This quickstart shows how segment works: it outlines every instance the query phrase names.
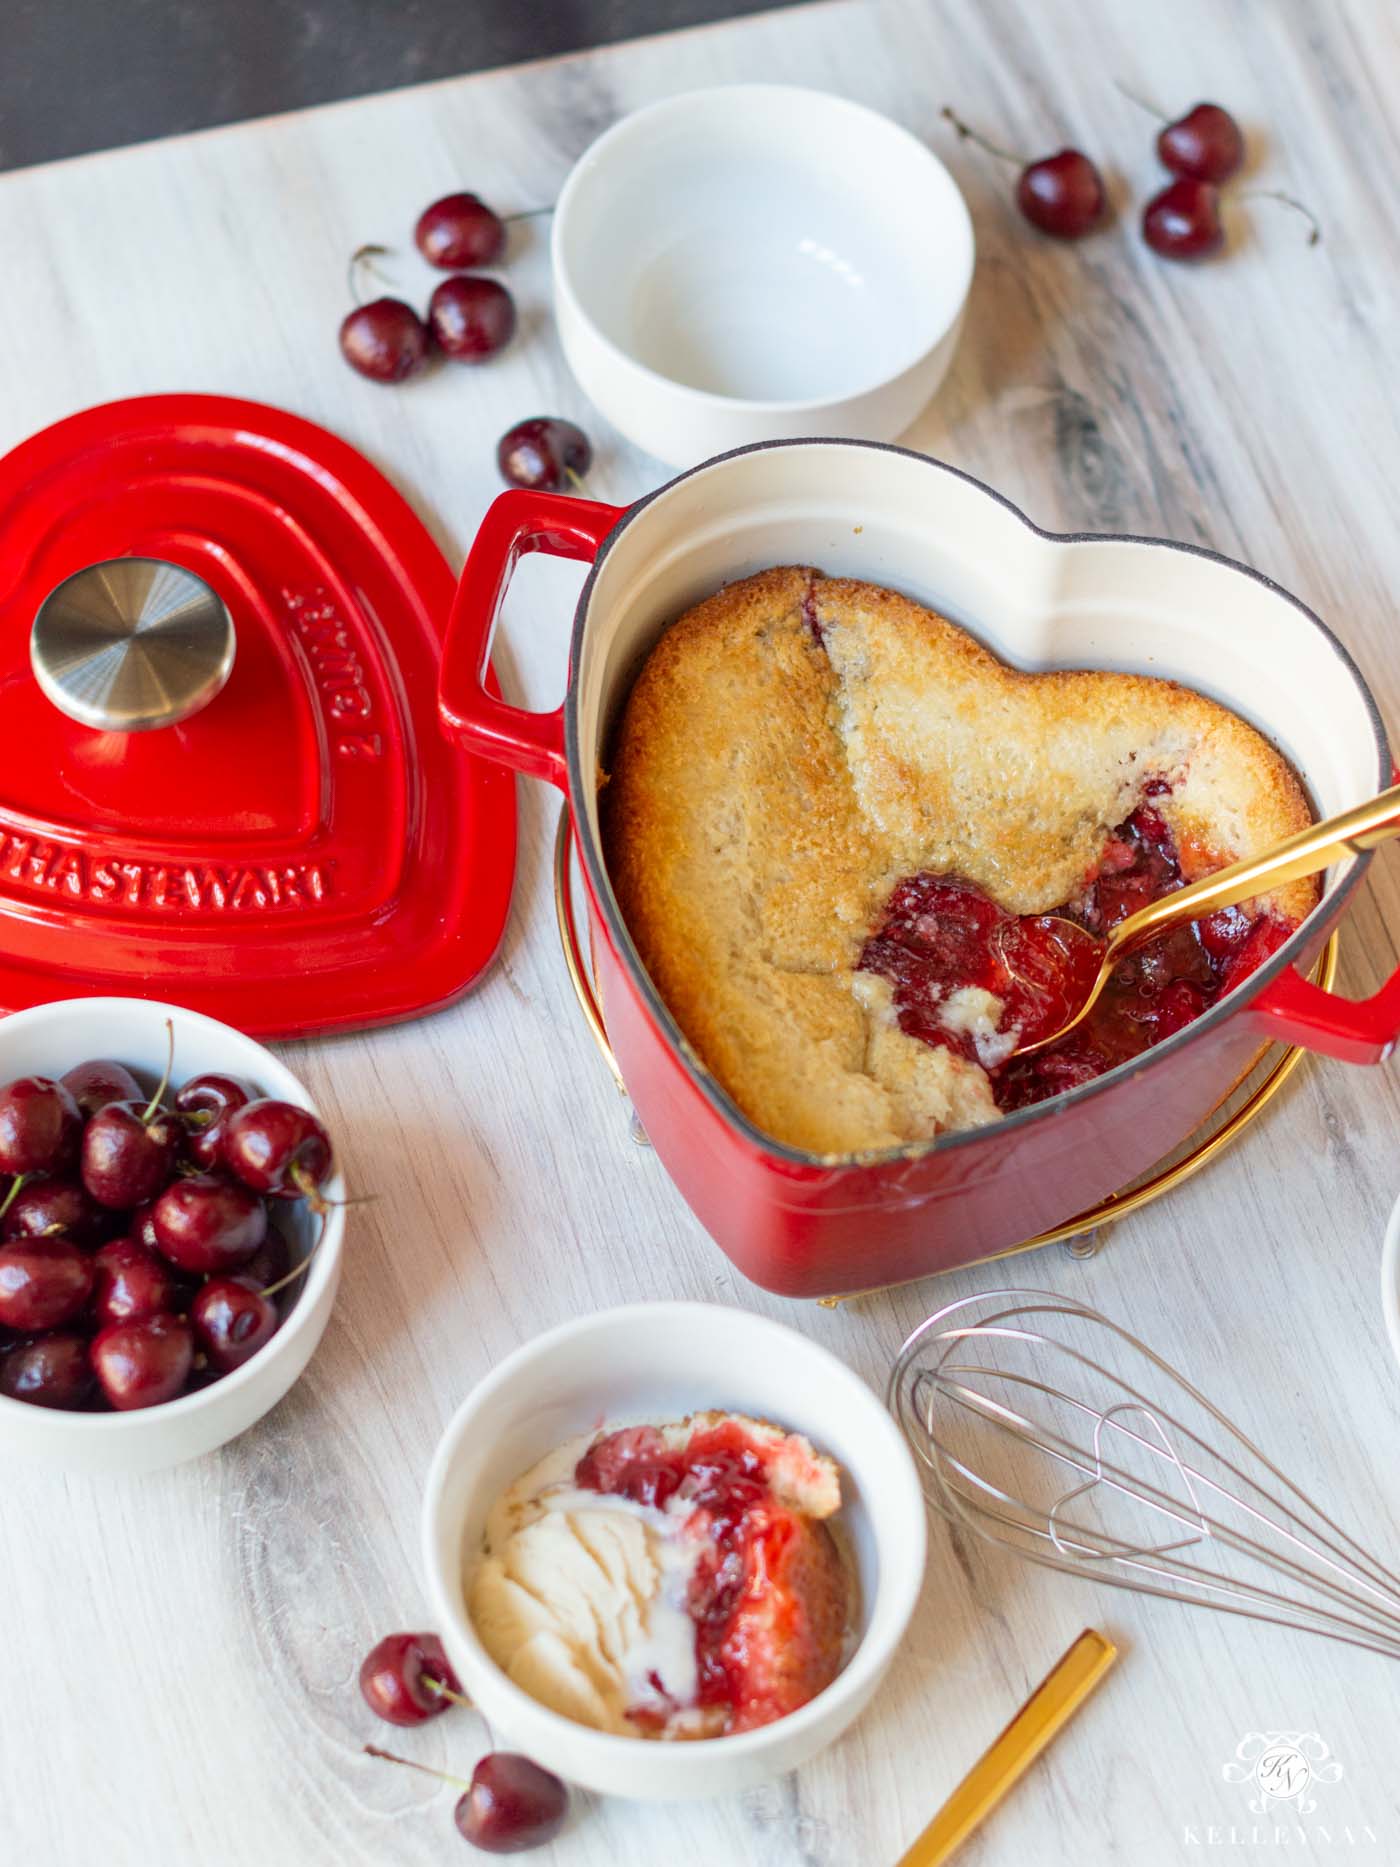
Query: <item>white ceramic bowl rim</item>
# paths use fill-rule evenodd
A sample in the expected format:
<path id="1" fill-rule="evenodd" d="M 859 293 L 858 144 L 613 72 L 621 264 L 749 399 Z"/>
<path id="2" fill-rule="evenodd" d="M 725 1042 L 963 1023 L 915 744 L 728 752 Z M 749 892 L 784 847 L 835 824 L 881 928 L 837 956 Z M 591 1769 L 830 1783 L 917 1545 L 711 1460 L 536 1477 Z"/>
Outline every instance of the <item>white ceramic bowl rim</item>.
<path id="1" fill-rule="evenodd" d="M 570 172 L 556 202 L 551 239 L 551 261 L 554 283 L 599 345 L 615 359 L 652 382 L 707 406 L 776 416 L 831 409 L 871 393 L 899 379 L 942 341 L 961 317 L 971 285 L 975 260 L 975 238 L 970 215 L 959 188 L 940 158 L 915 135 L 879 111 L 837 94 L 806 86 L 752 83 L 699 88 L 667 97 L 628 113 L 596 138 Z M 828 394 L 788 400 L 764 400 L 726 395 L 665 376 L 627 351 L 596 323 L 571 277 L 564 252 L 568 216 L 576 195 L 591 181 L 584 164 L 646 127 L 648 121 L 717 91 L 748 93 L 756 102 L 763 93 L 806 98 L 879 126 L 907 145 L 911 157 L 922 157 L 931 172 L 949 185 L 967 241 L 964 274 L 945 314 L 931 322 L 924 336 L 894 366 L 885 368 L 870 380 L 842 386 Z"/>
<path id="2" fill-rule="evenodd" d="M 691 1302 L 648 1302 L 611 1307 L 584 1319 L 566 1322 L 523 1343 L 479 1381 L 446 1425 L 425 1484 L 422 1530 L 424 1568 L 435 1611 L 493 1672 L 502 1696 L 530 1715 L 557 1726 L 582 1753 L 604 1762 L 638 1755 L 637 1747 L 648 1740 L 595 1731 L 551 1710 L 517 1686 L 491 1658 L 477 1636 L 465 1607 L 461 1585 L 451 1586 L 439 1573 L 436 1551 L 436 1505 L 451 1467 L 462 1426 L 527 1366 L 591 1323 L 648 1322 L 663 1313 L 679 1316 L 723 1306 Z M 897 1592 L 883 1564 L 868 1624 L 848 1662 L 828 1687 L 804 1706 L 771 1723 L 743 1733 L 704 1740 L 700 1747 L 707 1758 L 751 1756 L 803 1731 L 823 1717 L 831 1693 L 852 1694 L 888 1664 L 893 1647 L 909 1622 L 924 1580 L 923 1558 L 911 1566 L 905 1588 Z M 868 1407 L 872 1429 L 895 1441 L 907 1466 L 916 1520 L 925 1524 L 923 1499 L 902 1432 L 879 1398 L 851 1368 L 823 1346 L 754 1311 L 737 1310 L 749 1322 L 797 1337 L 823 1366 L 828 1379 L 845 1384 L 854 1404 Z"/>
<path id="3" fill-rule="evenodd" d="M 932 1140 L 852 1154 L 822 1155 L 782 1143 L 756 1126 L 697 1058 L 646 971 L 616 899 L 599 842 L 591 832 L 584 809 L 573 804 L 574 835 L 588 881 L 635 988 L 693 1084 L 730 1127 L 738 1130 L 759 1153 L 802 1166 L 868 1165 L 921 1158 L 931 1152 L 1000 1144 L 1010 1129 L 1054 1118 L 1068 1106 L 1111 1092 L 1126 1076 L 1161 1067 L 1188 1045 L 1243 1009 L 1262 989 L 1293 964 L 1322 917 L 1333 924 L 1365 876 L 1374 852 L 1357 854 L 1348 873 L 1271 958 L 1187 1026 L 1140 1055 L 1074 1089 L 1005 1116 L 992 1126 L 949 1132 Z M 1208 547 L 1141 534 L 1051 531 L 1036 524 L 1010 499 L 978 478 L 944 461 L 892 443 L 826 436 L 758 441 L 726 451 L 681 472 L 623 510 L 599 548 L 582 587 L 575 610 L 563 711 L 569 799 L 586 798 L 595 762 L 594 747 L 582 744 L 579 697 L 585 631 L 595 584 L 613 545 L 647 508 L 683 482 L 731 460 L 773 449 L 857 449 L 897 455 L 962 481 L 1008 512 L 1033 535 L 1054 544 L 1140 545 L 1203 559 L 1234 571 L 1285 601 L 1323 637 L 1354 683 L 1375 735 L 1378 793 L 1393 782 L 1392 755 L 1378 705 L 1355 659 L 1328 625 L 1304 602 L 1268 576 Z"/>
<path id="4" fill-rule="evenodd" d="M 303 1288 L 297 1300 L 267 1343 L 239 1368 L 203 1388 L 154 1407 L 108 1412 L 71 1412 L 63 1415 L 86 1431 L 114 1436 L 139 1432 L 157 1418 L 163 1421 L 194 1415 L 256 1379 L 267 1357 L 294 1341 L 314 1315 L 314 1298 L 333 1274 L 341 1249 L 343 1225 L 339 1204 L 329 1216 L 314 1258 L 302 1278 Z M 220 1034 L 232 1031 L 260 1049 L 257 1041 L 216 1019 L 185 1007 L 154 1000 L 139 1000 L 158 1020 L 172 1015 Z M 100 1008 L 112 995 L 76 996 L 72 1000 L 49 1001 L 7 1015 L 0 1030 L 21 1022 L 42 1024 L 55 1003 L 81 1002 Z M 338 1164 L 322 1189 L 328 1200 L 343 1203 L 346 1191 Z M 30 1417 L 38 1410 L 31 1403 L 0 1395 L 0 1411 Z M 139 1001 L 119 996 L 114 1002 L 129 1006 Z M 293 1072 L 280 1065 L 294 1081 Z M 311 1107 L 309 1096 L 303 1105 Z"/>

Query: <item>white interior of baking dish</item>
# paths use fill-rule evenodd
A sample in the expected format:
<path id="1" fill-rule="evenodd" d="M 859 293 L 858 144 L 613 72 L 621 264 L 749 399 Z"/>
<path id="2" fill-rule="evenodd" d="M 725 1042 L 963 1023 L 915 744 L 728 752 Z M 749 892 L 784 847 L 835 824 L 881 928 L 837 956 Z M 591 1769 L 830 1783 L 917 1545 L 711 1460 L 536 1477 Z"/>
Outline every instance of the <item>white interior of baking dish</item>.
<path id="1" fill-rule="evenodd" d="M 597 569 L 578 664 L 577 705 L 584 769 L 605 755 L 607 732 L 640 662 L 665 626 L 720 584 L 777 564 L 802 563 L 900 590 L 961 622 L 1004 659 L 1024 669 L 1107 668 L 1168 676 L 1222 701 L 1259 728 L 1295 764 L 1319 812 L 1329 815 L 1368 798 L 1390 780 L 1381 766 L 1382 738 L 1359 673 L 1307 611 L 1276 587 L 1210 555 L 1149 540 L 1046 537 L 984 487 L 920 455 L 851 443 L 811 441 L 762 447 L 715 461 L 669 486 L 627 522 Z M 598 836 L 596 796 L 574 800 Z M 1345 876 L 1348 863 L 1330 872 L 1329 891 Z"/>

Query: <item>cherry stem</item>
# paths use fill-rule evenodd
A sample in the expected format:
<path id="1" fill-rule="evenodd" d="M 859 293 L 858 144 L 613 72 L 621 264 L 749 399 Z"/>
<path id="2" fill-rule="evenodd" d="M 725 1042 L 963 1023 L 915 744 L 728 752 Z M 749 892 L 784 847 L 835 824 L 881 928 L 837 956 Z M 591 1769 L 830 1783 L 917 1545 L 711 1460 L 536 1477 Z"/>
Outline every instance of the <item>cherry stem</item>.
<path id="1" fill-rule="evenodd" d="M 470 1792 L 472 1785 L 464 1780 L 426 1765 L 407 1759 L 372 1745 L 364 1745 L 364 1754 L 419 1771 L 458 1788 L 466 1792 Z"/>
<path id="2" fill-rule="evenodd" d="M 1309 227 L 1307 245 L 1315 247 L 1322 239 L 1321 225 L 1311 210 L 1303 203 L 1289 194 L 1276 190 L 1255 189 L 1246 191 L 1237 198 L 1243 199 L 1260 198 L 1272 200 L 1287 206 L 1305 219 Z"/>
<path id="3" fill-rule="evenodd" d="M 357 307 L 365 303 L 359 291 L 359 270 L 361 266 L 373 278 L 384 284 L 390 283 L 375 267 L 372 262 L 376 256 L 388 256 L 390 249 L 376 243 L 368 243 L 357 248 L 351 256 L 347 271 L 348 292 Z"/>
<path id="4" fill-rule="evenodd" d="M 564 468 L 565 475 L 576 491 L 580 492 L 584 491 L 584 482 L 580 475 L 571 467 L 566 464 Z"/>
<path id="5" fill-rule="evenodd" d="M 319 1186 L 299 1164 L 294 1164 L 289 1171 L 289 1176 L 312 1210 L 323 1216 L 331 1210 L 378 1202 L 379 1192 L 351 1196 L 339 1201 L 326 1200 L 321 1193 Z"/>
<path id="6" fill-rule="evenodd" d="M 2 1202 L 0 1202 L 0 1218 L 8 1211 L 17 1194 L 30 1176 L 24 1172 L 14 1176 Z"/>
<path id="7" fill-rule="evenodd" d="M 995 157 L 1020 167 L 1024 167 L 1024 159 L 993 143 L 965 123 L 950 107 L 945 105 L 940 113 L 954 128 L 961 139 L 968 140 Z"/>
<path id="8" fill-rule="evenodd" d="M 142 1126 L 149 1125 L 161 1103 L 161 1099 L 168 1087 L 173 1069 L 174 1045 L 173 1021 L 168 1018 L 165 1022 L 167 1033 L 167 1057 L 163 1075 L 141 1118 Z"/>
<path id="9" fill-rule="evenodd" d="M 312 1210 L 323 1217 L 330 1207 L 320 1193 L 319 1186 L 300 1163 L 294 1162 L 289 1170 L 289 1177 L 305 1199 Z"/>
<path id="10" fill-rule="evenodd" d="M 1164 125 L 1168 122 L 1165 113 L 1147 101 L 1119 80 L 1114 79 L 1114 84 L 1121 94 L 1141 110 Z"/>
<path id="11" fill-rule="evenodd" d="M 263 1288 L 261 1292 L 265 1299 L 274 1296 L 305 1273 L 323 1242 L 327 1229 L 328 1213 L 323 1209 L 320 1214 L 321 1222 L 319 1232 L 311 1248 L 303 1259 L 283 1276 L 272 1284 Z"/>
<path id="12" fill-rule="evenodd" d="M 455 1704 L 467 1709 L 474 1709 L 472 1701 L 465 1696 L 453 1690 L 440 1681 L 426 1674 L 422 1674 L 421 1681 L 425 1688 L 437 1695 Z"/>
<path id="13" fill-rule="evenodd" d="M 555 204 L 548 205 L 521 211 L 501 217 L 505 224 L 510 224 L 520 221 L 550 214 L 555 211 Z"/>

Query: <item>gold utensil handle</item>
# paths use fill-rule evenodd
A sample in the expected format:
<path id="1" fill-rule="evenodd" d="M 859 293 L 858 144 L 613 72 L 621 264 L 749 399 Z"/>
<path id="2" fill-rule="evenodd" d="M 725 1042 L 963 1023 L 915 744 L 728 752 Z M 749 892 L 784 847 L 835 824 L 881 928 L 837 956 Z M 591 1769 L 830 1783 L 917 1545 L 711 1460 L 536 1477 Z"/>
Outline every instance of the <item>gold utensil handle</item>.
<path id="1" fill-rule="evenodd" d="M 896 1867 L 940 1867 L 993 1809 L 1094 1690 L 1117 1658 L 1117 1647 L 1094 1629 L 1086 1629 L 1080 1634 L 966 1776 L 901 1859 Z"/>
<path id="2" fill-rule="evenodd" d="M 1400 786 L 1395 786 L 1361 805 L 1306 828 L 1258 856 L 1235 863 L 1151 903 L 1122 922 L 1110 939 L 1116 953 L 1130 950 L 1166 922 L 1177 924 L 1244 901 L 1284 884 L 1316 873 L 1346 856 L 1366 851 L 1400 832 Z"/>

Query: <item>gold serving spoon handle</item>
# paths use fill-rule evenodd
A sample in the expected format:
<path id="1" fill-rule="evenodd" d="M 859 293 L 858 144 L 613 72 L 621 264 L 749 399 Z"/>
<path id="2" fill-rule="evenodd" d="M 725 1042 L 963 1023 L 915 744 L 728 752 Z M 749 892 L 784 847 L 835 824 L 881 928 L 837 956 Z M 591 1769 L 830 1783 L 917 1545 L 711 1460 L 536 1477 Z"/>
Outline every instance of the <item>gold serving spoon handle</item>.
<path id="1" fill-rule="evenodd" d="M 1090 941 L 1099 951 L 1098 970 L 1088 994 L 1073 1015 L 1053 1031 L 1019 1047 L 1013 1055 L 1029 1055 L 1061 1040 L 1084 1020 L 1099 998 L 1115 966 L 1127 954 L 1167 928 L 1249 900 L 1292 881 L 1314 874 L 1348 855 L 1359 854 L 1400 833 L 1400 788 L 1398 784 L 1364 803 L 1300 831 L 1257 856 L 1230 865 L 1162 897 L 1127 917 L 1103 940 L 1061 916 L 1041 917 L 1070 949 Z"/>
<path id="2" fill-rule="evenodd" d="M 992 1811 L 1096 1688 L 1117 1658 L 1117 1647 L 1098 1631 L 1087 1628 L 1071 1645 L 897 1863 L 895 1867 L 942 1867 L 986 1816 Z"/>

